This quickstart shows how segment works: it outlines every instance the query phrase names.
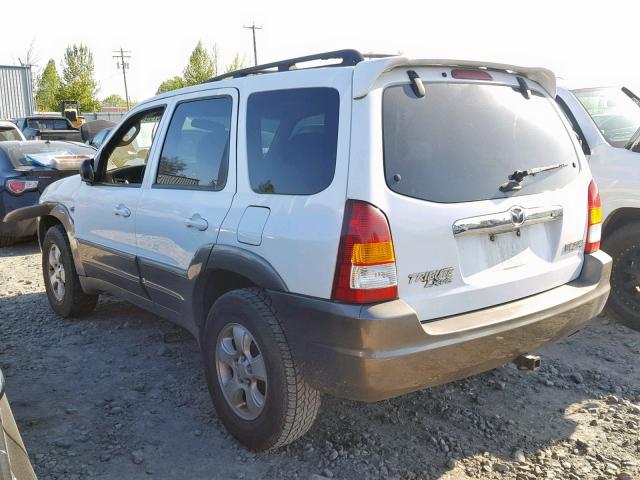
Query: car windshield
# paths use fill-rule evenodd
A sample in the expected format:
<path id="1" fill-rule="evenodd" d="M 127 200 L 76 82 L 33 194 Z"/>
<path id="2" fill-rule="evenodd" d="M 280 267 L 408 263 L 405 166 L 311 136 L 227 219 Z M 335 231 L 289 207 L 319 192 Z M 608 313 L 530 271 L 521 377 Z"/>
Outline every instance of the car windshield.
<path id="1" fill-rule="evenodd" d="M 35 155 L 37 157 L 49 153 L 62 153 L 74 155 L 85 155 L 94 158 L 96 150 L 92 147 L 70 142 L 52 141 L 22 141 L 20 142 L 12 142 L 3 144 L 2 147 L 14 167 L 37 166 L 29 156 Z"/>
<path id="2" fill-rule="evenodd" d="M 634 134 L 640 127 L 640 106 L 619 88 L 613 87 L 602 88 L 584 89 L 572 91 L 590 115 L 605 138 L 613 147 L 625 147 L 632 138 Z"/>
<path id="3" fill-rule="evenodd" d="M 1 141 L 23 140 L 22 139 L 20 135 L 16 128 L 10 127 L 0 127 L 0 141 Z"/>

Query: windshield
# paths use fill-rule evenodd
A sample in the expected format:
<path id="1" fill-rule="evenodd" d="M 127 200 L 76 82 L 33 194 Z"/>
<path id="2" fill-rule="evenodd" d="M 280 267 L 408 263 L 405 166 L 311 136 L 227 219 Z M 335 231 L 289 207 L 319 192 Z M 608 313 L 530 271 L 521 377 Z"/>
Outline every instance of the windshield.
<path id="1" fill-rule="evenodd" d="M 0 141 L 22 140 L 21 136 L 17 129 L 12 127 L 0 127 Z"/>
<path id="2" fill-rule="evenodd" d="M 577 154 L 569 132 L 550 99 L 534 92 L 529 99 L 509 86 L 454 83 L 425 83 L 426 96 L 418 99 L 407 84 L 387 87 L 383 95 L 383 131 L 385 174 L 389 188 L 397 193 L 421 199 L 446 203 L 476 201 L 537 193 L 560 188 L 577 176 L 576 164 Z M 513 171 L 566 163 L 570 168 L 559 168 L 524 179 L 522 190 L 502 193 L 499 188 Z"/>
<path id="3" fill-rule="evenodd" d="M 640 106 L 619 88 L 609 87 L 578 90 L 572 91 L 590 115 L 608 143 L 616 147 L 625 147 L 640 127 Z"/>

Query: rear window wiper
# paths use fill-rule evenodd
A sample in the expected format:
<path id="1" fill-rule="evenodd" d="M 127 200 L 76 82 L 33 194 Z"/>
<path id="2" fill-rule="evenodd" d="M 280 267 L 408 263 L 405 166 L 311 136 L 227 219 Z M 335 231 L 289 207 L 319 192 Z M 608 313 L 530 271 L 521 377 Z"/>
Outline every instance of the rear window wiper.
<path id="1" fill-rule="evenodd" d="M 522 188 L 521 182 L 528 176 L 533 176 L 539 173 L 562 168 L 567 167 L 569 163 L 562 163 L 545 166 L 532 168 L 525 170 L 517 170 L 512 174 L 507 177 L 509 181 L 500 185 L 499 190 L 502 192 L 514 191 L 519 190 Z"/>

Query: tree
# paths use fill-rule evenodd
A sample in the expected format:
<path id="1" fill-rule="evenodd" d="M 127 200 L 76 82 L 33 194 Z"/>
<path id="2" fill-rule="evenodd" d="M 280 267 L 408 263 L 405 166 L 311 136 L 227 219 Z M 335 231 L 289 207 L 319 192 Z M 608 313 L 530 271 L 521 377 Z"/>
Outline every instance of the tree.
<path id="1" fill-rule="evenodd" d="M 50 58 L 38 82 L 36 97 L 36 108 L 40 111 L 58 111 L 60 108 L 59 99 L 60 77 L 56 68 L 55 61 Z"/>
<path id="2" fill-rule="evenodd" d="M 184 81 L 187 86 L 199 84 L 215 76 L 217 72 L 217 48 L 215 44 L 211 52 L 207 51 L 203 46 L 200 40 L 189 58 L 189 61 L 183 72 Z"/>
<path id="3" fill-rule="evenodd" d="M 62 78 L 58 97 L 59 103 L 65 100 L 74 100 L 79 102 L 80 106 L 83 111 L 97 111 L 101 105 L 97 98 L 98 86 L 94 76 L 94 64 L 92 52 L 84 44 L 74 45 L 66 49 L 63 61 Z"/>
<path id="4" fill-rule="evenodd" d="M 156 94 L 166 93 L 166 92 L 185 87 L 185 81 L 179 76 L 174 76 L 173 78 L 163 81 L 158 88 Z"/>
<path id="5" fill-rule="evenodd" d="M 127 103 L 125 99 L 121 96 L 117 94 L 111 94 L 102 100 L 101 105 L 103 107 L 127 107 Z"/>
<path id="6" fill-rule="evenodd" d="M 241 69 L 245 67 L 245 58 L 238 53 L 236 53 L 232 61 L 225 69 L 225 73 L 229 73 L 233 71 Z"/>

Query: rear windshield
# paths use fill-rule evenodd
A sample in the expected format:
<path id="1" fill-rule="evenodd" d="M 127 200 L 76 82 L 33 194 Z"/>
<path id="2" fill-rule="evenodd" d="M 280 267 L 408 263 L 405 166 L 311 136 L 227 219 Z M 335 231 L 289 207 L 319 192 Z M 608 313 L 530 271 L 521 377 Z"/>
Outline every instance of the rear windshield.
<path id="1" fill-rule="evenodd" d="M 27 126 L 30 128 L 44 130 L 66 130 L 70 128 L 66 120 L 64 119 L 40 118 L 42 119 L 27 119 Z"/>
<path id="2" fill-rule="evenodd" d="M 398 193 L 412 197 L 441 203 L 466 202 L 532 194 L 560 188 L 577 176 L 576 153 L 569 133 L 550 99 L 533 92 L 528 100 L 518 91 L 508 86 L 449 83 L 425 84 L 426 96 L 418 99 L 407 84 L 387 87 L 383 95 L 383 129 L 385 172 L 388 188 Z M 521 190 L 501 193 L 499 187 L 513 171 L 553 165 L 567 163 L 567 167 L 541 173 L 524 179 Z"/>
<path id="3" fill-rule="evenodd" d="M 22 140 L 20 135 L 16 128 L 12 127 L 0 127 L 0 141 Z"/>
<path id="4" fill-rule="evenodd" d="M 69 142 L 43 141 L 23 141 L 19 142 L 8 142 L 0 144 L 0 146 L 14 167 L 29 166 L 37 166 L 29 156 L 32 155 L 38 155 L 50 153 L 72 155 L 86 155 L 90 157 L 94 157 L 96 152 L 95 148 L 78 144 Z"/>

